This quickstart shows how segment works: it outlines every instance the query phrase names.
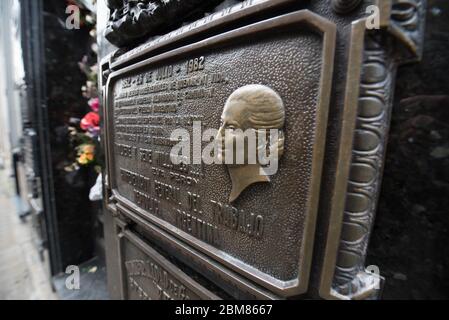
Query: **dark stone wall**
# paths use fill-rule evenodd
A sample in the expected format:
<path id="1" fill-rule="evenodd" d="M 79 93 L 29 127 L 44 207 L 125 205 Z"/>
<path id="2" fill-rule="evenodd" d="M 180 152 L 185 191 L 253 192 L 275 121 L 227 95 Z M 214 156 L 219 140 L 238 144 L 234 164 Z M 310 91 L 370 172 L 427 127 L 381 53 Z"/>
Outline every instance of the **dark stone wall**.
<path id="1" fill-rule="evenodd" d="M 449 293 L 449 101 L 449 0 L 429 0 L 427 18 L 424 53 L 421 63 L 400 67 L 398 74 L 391 129 L 387 153 L 382 190 L 376 221 L 370 245 L 367 265 L 373 264 L 379 266 L 381 273 L 386 279 L 383 299 L 449 299 Z"/>
<path id="2" fill-rule="evenodd" d="M 71 172 L 66 171 L 65 167 L 71 165 L 75 159 L 75 146 L 70 142 L 68 127 L 71 118 L 82 118 L 89 110 L 86 99 L 82 95 L 81 88 L 86 82 L 86 76 L 80 71 L 78 63 L 88 51 L 89 41 L 89 29 L 83 27 L 79 30 L 69 30 L 65 28 L 65 21 L 67 17 L 65 13 L 66 2 L 53 0 L 44 2 L 44 20 L 45 70 L 47 95 L 48 129 L 50 133 L 50 140 L 54 187 L 54 195 L 61 252 L 62 267 L 64 268 L 68 265 L 77 265 L 93 257 L 94 248 L 93 225 L 93 209 L 88 197 L 90 188 L 96 182 L 89 167 Z"/>

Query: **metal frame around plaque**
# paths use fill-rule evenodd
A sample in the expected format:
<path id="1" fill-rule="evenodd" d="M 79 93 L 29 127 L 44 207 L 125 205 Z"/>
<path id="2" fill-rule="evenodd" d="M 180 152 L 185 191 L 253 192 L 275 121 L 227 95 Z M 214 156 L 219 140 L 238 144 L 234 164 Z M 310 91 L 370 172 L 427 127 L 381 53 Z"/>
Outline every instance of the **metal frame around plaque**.
<path id="1" fill-rule="evenodd" d="M 369 239 L 374 221 L 381 184 L 382 173 L 393 101 L 394 81 L 397 67 L 402 63 L 419 60 L 422 54 L 425 12 L 426 4 L 424 0 L 378 0 L 374 2 L 380 10 L 381 29 L 370 31 L 366 29 L 367 18 L 363 18 L 353 22 L 351 28 L 349 58 L 344 103 L 344 119 L 341 129 L 340 150 L 334 188 L 332 196 L 329 232 L 327 238 L 320 288 L 320 296 L 327 299 L 369 299 L 378 298 L 384 280 L 381 276 L 365 270 L 365 261 Z M 377 38 L 380 31 L 389 33 L 393 38 L 405 47 L 404 51 L 387 47 L 383 39 Z M 368 109 L 367 104 L 375 105 Z M 346 1 L 333 1 L 343 3 Z"/>
<path id="2" fill-rule="evenodd" d="M 119 240 L 119 261 L 122 272 L 122 283 L 124 284 L 122 293 L 123 299 L 129 299 L 130 295 L 127 288 L 126 283 L 131 280 L 128 275 L 124 266 L 125 261 L 123 260 L 125 241 L 128 242 L 148 257 L 149 261 L 155 264 L 159 270 L 161 272 L 177 280 L 188 290 L 192 292 L 201 299 L 210 300 L 221 300 L 218 296 L 202 286 L 165 258 L 138 236 L 132 232 L 128 230 L 126 224 L 119 224 L 117 236 Z M 142 299 L 148 299 L 144 289 L 140 288 L 136 285 Z M 154 279 L 150 277 L 154 285 L 158 285 L 157 280 L 163 283 L 166 279 Z M 142 271 L 149 273 L 148 267 L 144 266 Z M 173 298 L 167 295 L 166 299 L 171 299 Z"/>
<path id="3" fill-rule="evenodd" d="M 209 255 L 224 265 L 280 295 L 291 296 L 301 294 L 307 290 L 308 282 L 308 277 L 311 261 L 315 220 L 318 202 L 324 143 L 326 133 L 327 113 L 330 98 L 331 80 L 327 75 L 332 74 L 336 35 L 336 28 L 334 24 L 308 11 L 304 10 L 260 22 L 231 31 L 151 58 L 111 73 L 108 78 L 106 96 L 106 106 L 109 106 L 113 81 L 142 67 L 157 63 L 189 53 L 212 46 L 227 43 L 239 38 L 248 37 L 254 34 L 282 27 L 310 28 L 315 32 L 321 33 L 323 38 L 323 60 L 320 84 L 320 91 L 317 106 L 317 117 L 316 142 L 318 146 L 314 154 L 313 167 L 312 189 L 310 197 L 305 232 L 305 250 L 300 254 L 299 271 L 300 279 L 282 282 L 248 266 L 242 267 L 222 257 L 216 248 L 204 243 L 199 242 L 187 233 L 181 238 L 193 247 Z M 115 201 L 139 214 L 166 231 L 178 236 L 180 232 L 176 230 L 168 223 L 154 216 L 148 214 L 130 201 L 120 195 L 116 189 L 114 170 L 114 162 L 112 160 L 109 177 L 110 185 Z M 109 112 L 106 116 L 106 121 L 112 128 L 112 119 Z M 113 160 L 114 156 L 109 145 L 108 158 Z"/>
<path id="4" fill-rule="evenodd" d="M 319 213 L 329 218 L 324 224 L 325 236 L 322 256 L 318 260 L 316 269 L 320 275 L 317 283 L 319 296 L 326 299 L 367 299 L 378 298 L 382 279 L 365 271 L 364 261 L 376 209 L 376 203 L 379 192 L 390 117 L 396 68 L 402 63 L 420 59 L 424 26 L 425 0 L 329 0 L 332 8 L 338 15 L 349 15 L 362 5 L 377 5 L 380 11 L 380 30 L 366 30 L 367 18 L 359 14 L 349 26 L 351 31 L 338 39 L 337 47 L 342 40 L 347 44 L 346 81 L 344 92 L 340 92 L 343 108 L 338 142 L 339 146 L 335 174 L 329 202 L 329 213 Z M 108 57 L 101 63 L 101 85 L 103 89 L 103 114 L 106 122 L 104 145 L 107 156 L 105 203 L 111 210 L 116 220 L 125 225 L 132 222 L 141 225 L 159 241 L 185 258 L 195 257 L 196 263 L 226 277 L 230 283 L 258 298 L 278 298 L 299 295 L 308 292 L 315 234 L 315 223 L 320 193 L 321 165 L 315 166 L 315 179 L 311 213 L 307 216 L 309 228 L 305 233 L 308 239 L 301 255 L 299 279 L 283 282 L 269 277 L 249 268 L 243 270 L 213 254 L 214 249 L 204 244 L 192 241 L 187 234 L 181 238 L 176 236 L 180 233 L 172 226 L 158 218 L 148 215 L 131 202 L 123 198 L 115 191 L 114 164 L 109 139 L 112 126 L 108 102 L 112 80 L 131 71 L 221 41 L 232 41 L 232 37 L 240 37 L 247 33 L 256 32 L 282 24 L 300 24 L 315 28 L 324 38 L 323 57 L 327 70 L 332 71 L 337 27 L 333 22 L 307 10 L 301 10 L 251 24 L 247 26 L 208 38 L 189 42 L 208 30 L 214 30 L 250 16 L 292 3 L 288 0 L 260 1 L 246 2 L 184 27 L 140 46 L 123 54 L 119 52 Z M 332 72 L 325 72 L 323 66 L 321 84 L 322 108 L 327 108 L 333 83 Z M 324 154 L 327 114 L 322 114 L 319 134 L 322 138 L 322 150 L 316 157 L 323 159 Z M 180 48 L 165 52 L 163 48 L 182 43 Z"/>

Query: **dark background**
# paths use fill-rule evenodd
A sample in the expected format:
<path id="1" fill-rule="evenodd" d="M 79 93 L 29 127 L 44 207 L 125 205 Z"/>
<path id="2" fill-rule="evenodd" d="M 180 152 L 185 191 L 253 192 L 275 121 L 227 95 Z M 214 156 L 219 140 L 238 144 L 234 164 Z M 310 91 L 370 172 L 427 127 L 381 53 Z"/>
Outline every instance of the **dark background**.
<path id="1" fill-rule="evenodd" d="M 398 72 L 394 107 L 382 188 L 377 216 L 368 253 L 367 263 L 379 266 L 381 274 L 386 280 L 383 299 L 449 299 L 449 293 L 449 112 L 449 0 L 428 0 L 428 6 L 424 52 L 421 63 L 401 67 Z"/>
<path id="2" fill-rule="evenodd" d="M 94 185 L 96 177 L 92 167 L 79 167 L 81 168 L 70 172 L 64 169 L 76 160 L 75 144 L 71 142 L 69 132 L 70 118 L 81 119 L 89 110 L 87 99 L 83 98 L 81 88 L 86 82 L 86 77 L 81 71 L 78 64 L 89 49 L 90 44 L 89 29 L 85 24 L 81 24 L 81 29 L 74 32 L 65 28 L 65 20 L 67 16 L 65 10 L 67 5 L 66 1 L 44 0 L 44 7 L 45 74 L 47 85 L 47 105 L 50 136 L 51 155 L 53 172 L 54 192 L 61 253 L 61 263 L 64 271 L 67 265 L 78 265 L 94 257 L 94 205 L 89 200 L 89 190 Z"/>

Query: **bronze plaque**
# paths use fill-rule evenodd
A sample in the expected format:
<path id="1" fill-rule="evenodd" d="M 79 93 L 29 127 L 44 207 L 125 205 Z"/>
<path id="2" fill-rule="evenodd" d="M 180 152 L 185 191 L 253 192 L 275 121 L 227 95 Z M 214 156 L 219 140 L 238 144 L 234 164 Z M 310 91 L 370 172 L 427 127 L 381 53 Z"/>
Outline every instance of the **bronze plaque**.
<path id="1" fill-rule="evenodd" d="M 125 231 L 125 233 L 120 235 L 121 239 L 121 243 L 122 259 L 124 264 L 123 269 L 125 280 L 125 294 L 127 299 L 132 300 L 197 300 L 212 299 L 216 300 L 220 298 L 196 282 L 152 248 L 136 235 L 129 231 Z"/>
<path id="2" fill-rule="evenodd" d="M 116 200 L 192 246 L 248 278 L 282 294 L 301 293 L 306 289 L 311 256 L 324 147 L 333 66 L 336 28 L 332 22 L 307 11 L 299 11 L 238 29 L 146 60 L 111 74 L 108 81 L 107 101 L 110 132 L 111 184 Z M 277 99 L 266 111 L 278 108 L 282 114 L 278 120 L 283 124 L 283 152 L 277 173 L 265 181 L 253 185 L 251 180 L 242 182 L 244 186 L 235 186 L 225 165 L 190 164 L 172 165 L 169 155 L 173 143 L 169 136 L 174 129 L 184 128 L 193 132 L 192 124 L 201 121 L 200 131 L 209 128 L 220 128 L 223 109 L 227 110 L 227 101 L 233 95 L 238 99 L 259 94 L 256 90 L 261 90 Z M 267 121 L 277 121 L 275 116 Z M 252 168 L 243 168 L 243 172 Z"/>
<path id="3" fill-rule="evenodd" d="M 413 22 L 422 14 L 423 1 L 373 1 L 381 12 L 379 28 L 368 31 L 364 7 L 372 1 L 297 1 L 292 13 L 283 5 L 291 4 L 289 0 L 247 1 L 188 25 L 124 53 L 110 56 L 103 64 L 105 131 L 107 156 L 106 205 L 126 209 L 116 214 L 119 221 L 146 227 L 165 249 L 177 256 L 192 257 L 191 265 L 214 274 L 208 278 L 224 289 L 231 281 L 236 289 L 266 298 L 291 297 L 306 293 L 324 298 L 348 299 L 375 297 L 379 280 L 371 283 L 373 276 L 364 271 L 364 260 L 378 193 L 391 104 L 392 77 L 399 60 L 403 61 L 405 49 L 393 54 L 389 34 L 406 45 L 406 58 L 419 57 L 421 24 L 411 29 L 407 17 Z M 261 174 L 265 168 L 259 164 L 234 166 L 204 163 L 201 158 L 214 138 L 207 135 L 208 129 L 231 129 L 276 129 L 280 134 L 268 144 L 270 150 L 277 150 L 280 159 L 278 169 L 268 175 Z M 181 163 L 173 164 L 169 154 L 179 142 L 170 137 L 176 129 L 187 131 L 189 151 Z M 273 10 L 270 18 L 254 18 L 277 7 L 285 14 Z M 225 158 L 229 150 L 225 146 L 217 155 Z"/>

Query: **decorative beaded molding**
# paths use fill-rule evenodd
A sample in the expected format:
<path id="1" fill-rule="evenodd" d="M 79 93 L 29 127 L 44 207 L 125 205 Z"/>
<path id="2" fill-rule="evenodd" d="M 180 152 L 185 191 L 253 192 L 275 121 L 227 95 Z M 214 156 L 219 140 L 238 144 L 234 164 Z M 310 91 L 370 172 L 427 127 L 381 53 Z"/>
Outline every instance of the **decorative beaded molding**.
<path id="1" fill-rule="evenodd" d="M 378 289 L 383 279 L 365 271 L 365 261 L 369 239 L 374 221 L 381 184 L 385 153 L 392 109 L 392 97 L 389 93 L 393 92 L 396 69 L 399 64 L 413 60 L 417 60 L 421 57 L 423 40 L 425 5 L 425 0 L 400 0 L 388 1 L 383 0 L 381 4 L 382 13 L 391 12 L 390 20 L 382 26 L 408 50 L 399 53 L 399 60 L 388 58 L 395 55 L 390 50 L 386 39 L 379 31 L 367 32 L 364 43 L 365 47 L 362 68 L 351 164 L 348 178 L 347 189 L 337 260 L 331 290 L 334 297 L 345 299 L 364 299 L 377 298 L 380 291 Z M 350 5 L 351 1 L 333 1 L 337 3 Z"/>

